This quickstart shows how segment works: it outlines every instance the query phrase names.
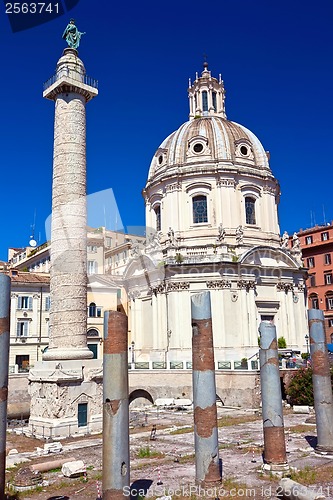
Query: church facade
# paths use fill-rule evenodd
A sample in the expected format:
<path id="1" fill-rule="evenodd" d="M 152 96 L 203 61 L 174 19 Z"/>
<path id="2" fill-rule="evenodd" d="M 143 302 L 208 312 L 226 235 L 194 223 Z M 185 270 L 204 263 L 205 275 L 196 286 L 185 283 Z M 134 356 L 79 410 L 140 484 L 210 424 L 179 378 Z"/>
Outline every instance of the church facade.
<path id="1" fill-rule="evenodd" d="M 299 242 L 295 241 L 293 249 L 288 249 L 287 239 L 280 237 L 277 209 L 280 195 L 279 185 L 269 166 L 269 156 L 256 136 L 243 126 L 227 119 L 225 109 L 225 90 L 221 76 L 214 79 L 205 62 L 203 71 L 189 87 L 190 118 L 160 144 L 152 160 L 143 194 L 146 208 L 147 243 L 144 249 L 137 248 L 125 274 L 125 281 L 130 303 L 130 336 L 135 345 L 135 362 L 147 368 L 191 368 L 191 342 L 192 336 L 190 299 L 192 294 L 207 290 L 211 291 L 211 302 L 216 368 L 224 369 L 257 368 L 258 328 L 261 320 L 275 323 L 278 337 L 284 337 L 288 348 L 306 351 L 305 338 L 307 331 L 305 295 L 305 270 L 302 265 Z"/>

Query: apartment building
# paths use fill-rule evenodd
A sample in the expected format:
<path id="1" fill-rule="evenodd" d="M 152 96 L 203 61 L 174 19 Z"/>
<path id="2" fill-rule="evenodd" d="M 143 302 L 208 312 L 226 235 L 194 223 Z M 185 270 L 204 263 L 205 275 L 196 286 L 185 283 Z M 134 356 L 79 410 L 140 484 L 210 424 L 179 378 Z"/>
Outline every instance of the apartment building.
<path id="1" fill-rule="evenodd" d="M 322 309 L 325 317 L 325 330 L 327 343 L 333 343 L 333 223 L 328 223 L 330 224 L 317 226 L 304 230 L 301 229 L 297 234 L 300 241 L 304 265 L 308 270 L 308 278 L 306 282 L 307 288 L 307 294 L 308 308 Z"/>

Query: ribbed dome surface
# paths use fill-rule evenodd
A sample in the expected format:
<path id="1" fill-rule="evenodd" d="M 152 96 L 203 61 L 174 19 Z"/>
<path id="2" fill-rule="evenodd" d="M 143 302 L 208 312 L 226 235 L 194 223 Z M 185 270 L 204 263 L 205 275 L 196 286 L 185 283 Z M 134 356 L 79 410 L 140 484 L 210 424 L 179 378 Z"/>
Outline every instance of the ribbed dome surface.
<path id="1" fill-rule="evenodd" d="M 270 172 L 268 157 L 261 143 L 253 133 L 243 126 L 218 116 L 208 116 L 190 120 L 182 125 L 162 142 L 155 154 L 150 167 L 148 179 L 161 175 L 173 167 L 186 167 L 210 163 L 219 163 L 224 162 L 229 165 L 234 164 L 236 168 L 248 167 Z"/>

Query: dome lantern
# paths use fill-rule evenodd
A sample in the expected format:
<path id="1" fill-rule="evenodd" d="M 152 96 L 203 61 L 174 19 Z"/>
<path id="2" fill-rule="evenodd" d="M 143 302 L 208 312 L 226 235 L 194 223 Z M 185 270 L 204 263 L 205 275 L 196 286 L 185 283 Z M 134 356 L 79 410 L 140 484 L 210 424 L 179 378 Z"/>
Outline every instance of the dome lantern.
<path id="1" fill-rule="evenodd" d="M 226 119 L 225 106 L 225 91 L 223 81 L 220 74 L 218 79 L 211 76 L 211 71 L 208 70 L 208 63 L 205 61 L 203 70 L 199 78 L 196 72 L 196 78 L 192 85 L 190 80 L 188 90 L 190 110 L 189 118 L 191 120 L 195 118 L 209 116 L 217 116 Z"/>

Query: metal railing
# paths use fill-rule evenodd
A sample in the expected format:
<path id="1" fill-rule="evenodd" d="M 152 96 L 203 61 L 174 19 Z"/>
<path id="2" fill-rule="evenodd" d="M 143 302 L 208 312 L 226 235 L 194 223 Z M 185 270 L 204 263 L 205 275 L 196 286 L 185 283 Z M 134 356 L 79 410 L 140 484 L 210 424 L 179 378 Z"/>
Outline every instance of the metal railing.
<path id="1" fill-rule="evenodd" d="M 87 75 L 83 75 L 79 73 L 72 70 L 70 72 L 68 69 L 67 74 L 63 71 L 60 72 L 55 74 L 46 81 L 43 85 L 43 89 L 44 91 L 52 85 L 61 78 L 66 77 L 70 78 L 72 80 L 77 81 L 84 84 L 92 87 L 98 89 L 98 80 L 94 79 L 91 77 Z"/>

